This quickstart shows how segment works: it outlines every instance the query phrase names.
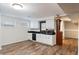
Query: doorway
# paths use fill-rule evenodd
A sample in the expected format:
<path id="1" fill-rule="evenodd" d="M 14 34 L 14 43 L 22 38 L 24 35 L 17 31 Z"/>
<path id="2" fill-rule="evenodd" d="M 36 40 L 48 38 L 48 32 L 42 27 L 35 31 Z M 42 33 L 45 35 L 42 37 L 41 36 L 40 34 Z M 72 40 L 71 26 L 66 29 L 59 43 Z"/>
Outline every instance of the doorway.
<path id="1" fill-rule="evenodd" d="M 78 23 L 74 23 L 70 21 L 64 21 L 64 30 L 63 41 L 64 45 L 70 45 L 74 47 L 77 47 L 78 49 Z"/>

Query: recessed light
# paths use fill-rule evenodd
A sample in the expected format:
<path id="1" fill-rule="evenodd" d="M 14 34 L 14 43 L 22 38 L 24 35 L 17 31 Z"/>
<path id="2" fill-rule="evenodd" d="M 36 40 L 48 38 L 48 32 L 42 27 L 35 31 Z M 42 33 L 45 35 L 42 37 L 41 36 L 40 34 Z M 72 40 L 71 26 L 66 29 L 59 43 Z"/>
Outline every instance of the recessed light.
<path id="1" fill-rule="evenodd" d="M 12 6 L 14 9 L 19 9 L 17 10 L 23 9 L 23 5 L 19 3 L 13 3 Z"/>

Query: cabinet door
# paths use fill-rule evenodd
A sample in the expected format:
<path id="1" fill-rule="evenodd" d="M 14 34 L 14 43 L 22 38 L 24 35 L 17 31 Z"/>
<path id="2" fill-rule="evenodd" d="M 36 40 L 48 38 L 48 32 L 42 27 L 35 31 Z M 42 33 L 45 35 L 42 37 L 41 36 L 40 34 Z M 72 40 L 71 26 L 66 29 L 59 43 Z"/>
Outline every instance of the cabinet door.
<path id="1" fill-rule="evenodd" d="M 41 26 L 41 30 L 46 30 L 46 23 L 42 23 Z"/>
<path id="2" fill-rule="evenodd" d="M 37 34 L 36 37 L 37 41 L 43 43 L 45 43 L 46 38 L 44 37 L 47 37 L 43 34 Z"/>
<path id="3" fill-rule="evenodd" d="M 32 20 L 30 23 L 30 29 L 39 29 L 39 22 L 35 20 Z"/>
<path id="4" fill-rule="evenodd" d="M 53 35 L 52 38 L 53 43 L 52 41 L 53 44 L 51 45 L 55 45 L 56 43 L 56 35 Z"/>
<path id="5" fill-rule="evenodd" d="M 44 43 L 51 45 L 52 45 L 52 35 L 46 35 L 44 41 Z"/>
<path id="6" fill-rule="evenodd" d="M 46 35 L 42 34 L 41 37 L 41 42 L 47 44 L 52 45 L 52 35 Z"/>
<path id="7" fill-rule="evenodd" d="M 56 44 L 56 42 L 55 35 L 49 35 L 41 34 L 37 34 L 36 37 L 37 40 L 35 41 L 39 42 L 50 45 L 52 45 Z"/>
<path id="8" fill-rule="evenodd" d="M 56 40 L 55 35 L 42 35 L 42 43 L 44 43 L 50 45 L 55 45 L 56 44 Z"/>
<path id="9" fill-rule="evenodd" d="M 41 34 L 36 34 L 36 40 L 37 42 L 41 42 Z"/>
<path id="10" fill-rule="evenodd" d="M 41 34 L 41 42 L 44 43 L 45 43 L 45 40 L 46 38 L 44 34 Z"/>
<path id="11" fill-rule="evenodd" d="M 55 27 L 55 23 L 54 25 L 55 21 L 53 20 L 46 20 L 46 28 L 49 29 L 54 29 Z"/>

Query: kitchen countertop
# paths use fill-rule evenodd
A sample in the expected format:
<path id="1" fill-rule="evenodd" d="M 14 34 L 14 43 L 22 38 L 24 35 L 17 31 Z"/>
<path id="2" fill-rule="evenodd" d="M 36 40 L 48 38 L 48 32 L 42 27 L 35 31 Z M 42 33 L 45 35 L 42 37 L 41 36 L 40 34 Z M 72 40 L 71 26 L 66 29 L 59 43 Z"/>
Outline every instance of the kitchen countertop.
<path id="1" fill-rule="evenodd" d="M 48 31 L 42 30 L 44 31 L 28 31 L 28 33 L 30 33 L 41 34 L 51 35 L 55 35 L 55 32 L 52 30 Z"/>

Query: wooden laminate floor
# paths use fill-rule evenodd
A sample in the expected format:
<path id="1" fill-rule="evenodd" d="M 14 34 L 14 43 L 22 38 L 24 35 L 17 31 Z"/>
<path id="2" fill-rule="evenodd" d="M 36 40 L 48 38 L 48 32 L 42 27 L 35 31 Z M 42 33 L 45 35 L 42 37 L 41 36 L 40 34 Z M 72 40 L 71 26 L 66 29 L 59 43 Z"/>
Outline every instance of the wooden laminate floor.
<path id="1" fill-rule="evenodd" d="M 78 41 L 75 39 L 67 39 L 63 40 L 63 45 L 61 46 L 56 46 L 58 45 L 51 46 L 43 44 L 36 42 L 34 42 L 30 40 L 20 42 L 8 45 L 2 47 L 2 50 L 0 50 L 0 54 L 3 55 L 77 55 L 78 53 Z"/>

